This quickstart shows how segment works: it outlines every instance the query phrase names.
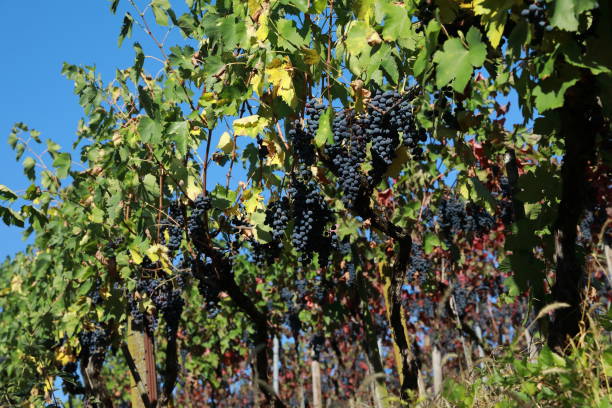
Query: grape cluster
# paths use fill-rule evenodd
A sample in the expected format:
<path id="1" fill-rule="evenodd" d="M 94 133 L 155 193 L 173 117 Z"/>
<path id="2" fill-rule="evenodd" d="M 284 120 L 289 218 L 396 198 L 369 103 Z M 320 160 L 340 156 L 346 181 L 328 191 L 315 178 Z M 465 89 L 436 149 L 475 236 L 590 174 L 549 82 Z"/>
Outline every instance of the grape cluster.
<path id="1" fill-rule="evenodd" d="M 162 235 L 164 238 L 164 242 L 167 248 L 172 252 L 177 251 L 180 247 L 181 242 L 184 222 L 184 218 L 182 210 L 178 202 L 174 202 L 169 206 L 168 213 L 168 218 L 162 221 Z M 168 232 L 168 240 L 166 243 L 165 232 Z"/>
<path id="2" fill-rule="evenodd" d="M 454 284 L 453 293 L 458 315 L 461 317 L 465 315 L 468 305 L 478 303 L 478 296 L 476 290 L 470 291 L 458 284 Z M 488 287 L 483 289 L 489 289 Z"/>
<path id="3" fill-rule="evenodd" d="M 184 304 L 181 294 L 180 288 L 175 289 L 171 281 L 167 280 L 168 276 L 162 271 L 156 271 L 156 265 L 146 256 L 142 263 L 142 276 L 138 281 L 135 290 L 128 299 L 128 303 L 134 326 L 139 329 L 151 331 L 157 329 L 157 315 L 160 313 L 167 325 L 166 328 L 168 336 L 173 335 L 178 328 L 180 317 Z M 143 311 L 139 304 L 139 299 L 149 298 L 155 307 L 154 313 L 150 314 Z M 161 280 L 154 278 L 154 272 L 165 280 Z"/>
<path id="4" fill-rule="evenodd" d="M 408 266 L 406 277 L 408 282 L 414 286 L 421 288 L 427 279 L 430 268 L 430 261 L 426 258 L 421 245 L 417 244 L 412 244 L 410 262 Z"/>
<path id="5" fill-rule="evenodd" d="M 355 285 L 357 277 L 356 272 L 355 265 L 351 262 L 347 264 L 347 270 L 348 274 L 347 285 L 350 289 L 351 288 Z"/>
<path id="6" fill-rule="evenodd" d="M 123 242 L 124 241 L 123 237 L 120 237 L 113 239 L 106 244 L 103 250 L 105 256 L 109 258 L 115 257 L 114 256 L 115 252 Z"/>
<path id="7" fill-rule="evenodd" d="M 319 124 L 319 120 L 323 110 L 326 108 L 321 102 L 308 101 L 305 106 L 305 114 L 306 118 L 305 123 L 307 132 L 314 136 L 318 130 Z"/>
<path id="8" fill-rule="evenodd" d="M 315 162 L 315 149 L 313 143 L 314 133 L 309 132 L 307 128 L 303 128 L 299 120 L 295 120 L 288 132 L 288 138 L 291 143 L 295 157 L 300 164 L 306 166 L 312 166 Z"/>
<path id="9" fill-rule="evenodd" d="M 467 231 L 475 233 L 479 235 L 485 234 L 493 228 L 495 224 L 494 218 L 482 207 L 470 202 L 466 204 L 465 228 Z"/>
<path id="10" fill-rule="evenodd" d="M 284 234 L 289 218 L 290 205 L 287 197 L 284 197 L 278 200 L 269 203 L 265 213 L 265 224 L 272 228 L 272 236 L 274 240 L 281 240 Z"/>
<path id="11" fill-rule="evenodd" d="M 418 127 L 414 118 L 410 102 L 397 91 L 384 91 L 376 90 L 370 98 L 365 114 L 357 116 L 353 110 L 345 110 L 338 113 L 333 121 L 334 145 L 328 147 L 326 151 L 334 164 L 339 180 L 339 186 L 343 194 L 343 202 L 347 208 L 353 208 L 356 201 L 360 199 L 360 187 L 366 185 L 373 186 L 378 184 L 394 159 L 396 151 L 400 144 L 400 132 L 402 136 L 401 142 L 412 150 L 412 154 L 418 157 L 422 154 L 422 149 L 417 145 L 427 139 L 426 132 Z M 372 169 L 365 180 L 362 175 L 361 168 L 366 158 L 366 145 L 371 142 Z"/>
<path id="12" fill-rule="evenodd" d="M 546 12 L 544 6 L 545 2 L 540 0 L 536 0 L 526 8 L 521 11 L 520 15 L 526 19 L 529 22 L 535 25 L 539 30 L 553 31 L 553 26 L 548 23 L 546 16 Z"/>
<path id="13" fill-rule="evenodd" d="M 269 152 L 267 146 L 263 144 L 263 140 L 258 134 L 257 138 L 258 150 L 258 159 L 263 160 L 268 156 Z"/>
<path id="14" fill-rule="evenodd" d="M 451 239 L 452 236 L 461 232 L 472 233 L 479 235 L 485 234 L 493 228 L 495 222 L 493 217 L 483 208 L 471 202 L 466 203 L 458 197 L 452 196 L 441 200 L 439 207 L 439 224 L 447 239 Z"/>
<path id="15" fill-rule="evenodd" d="M 212 208 L 212 200 L 210 195 L 199 195 L 193 203 L 193 207 L 187 223 L 189 234 L 193 237 L 201 237 L 203 233 L 205 224 L 205 218 L 206 212 Z"/>
<path id="16" fill-rule="evenodd" d="M 312 260 L 313 254 L 318 252 L 320 266 L 328 263 L 331 237 L 325 233 L 326 225 L 334 220 L 334 215 L 320 192 L 318 184 L 312 178 L 310 171 L 302 168 L 300 172 L 302 177 L 297 177 L 293 174 L 291 185 L 287 191 L 292 201 L 292 216 L 295 221 L 292 237 L 292 244 L 299 253 L 298 262 L 308 265 Z"/>
<path id="17" fill-rule="evenodd" d="M 103 283 L 102 279 L 98 276 L 95 281 L 93 286 L 90 291 L 88 295 L 92 300 L 92 304 L 95 306 L 101 304 L 103 300 L 100 291 L 102 287 Z"/>
<path id="18" fill-rule="evenodd" d="M 345 206 L 350 209 L 358 199 L 360 187 L 363 183 L 360 168 L 366 157 L 366 152 L 367 136 L 359 122 L 354 117 L 353 111 L 345 110 L 339 113 L 333 120 L 332 128 L 334 136 L 334 145 L 330 146 L 327 151 L 337 169 L 339 186 L 343 194 L 342 199 Z"/>
<path id="19" fill-rule="evenodd" d="M 198 281 L 198 288 L 205 301 L 206 305 L 205 307 L 208 313 L 209 317 L 214 317 L 220 312 L 219 303 L 219 294 L 221 291 L 221 283 L 218 279 L 211 259 L 201 254 L 191 261 L 191 273 Z M 224 266 L 230 268 L 231 268 L 231 263 Z M 226 272 L 231 272 L 231 270 Z"/>
<path id="20" fill-rule="evenodd" d="M 395 155 L 395 151 L 399 145 L 399 136 L 397 131 L 399 123 L 399 116 L 395 114 L 398 110 L 394 108 L 398 102 L 399 93 L 391 91 L 387 91 L 383 93 L 376 91 L 368 106 L 368 114 L 364 119 L 366 126 L 366 133 L 370 136 L 372 143 L 371 149 L 374 172 L 382 175 L 391 164 Z"/>
<path id="21" fill-rule="evenodd" d="M 282 242 L 275 240 L 265 243 L 260 243 L 253 239 L 251 243 L 253 250 L 253 259 L 255 263 L 259 266 L 264 266 L 273 264 L 281 255 L 283 246 Z"/>
<path id="22" fill-rule="evenodd" d="M 455 129 L 459 128 L 459 124 L 456 117 L 457 113 L 465 110 L 463 106 L 462 102 L 457 102 L 453 112 L 451 112 L 451 106 L 453 102 L 453 90 L 451 86 L 445 86 L 437 90 L 433 95 L 433 110 L 427 110 L 424 115 L 433 122 L 436 112 L 438 112 L 441 125 L 448 128 Z"/>
<path id="23" fill-rule="evenodd" d="M 92 360 L 94 364 L 101 366 L 104 360 L 107 348 L 110 344 L 110 340 L 108 332 L 104 329 L 98 328 L 92 331 L 82 331 L 78 336 L 81 347 L 81 355 Z"/>

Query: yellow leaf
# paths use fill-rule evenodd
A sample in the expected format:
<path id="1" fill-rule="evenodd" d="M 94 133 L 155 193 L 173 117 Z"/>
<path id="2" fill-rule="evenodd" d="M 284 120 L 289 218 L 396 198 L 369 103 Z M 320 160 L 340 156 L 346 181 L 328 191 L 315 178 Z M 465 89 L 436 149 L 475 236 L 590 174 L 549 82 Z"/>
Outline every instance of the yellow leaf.
<path id="1" fill-rule="evenodd" d="M 488 38 L 491 44 L 494 48 L 498 46 L 502 37 L 509 10 L 515 0 L 505 0 L 499 3 L 490 3 L 495 5 L 498 7 L 491 9 L 487 2 L 489 0 L 474 0 L 473 3 L 474 13 L 481 16 L 481 23 L 485 29 Z"/>
<path id="2" fill-rule="evenodd" d="M 159 244 L 154 244 L 146 250 L 146 254 L 152 262 L 161 262 L 163 270 L 168 273 L 172 273 L 171 263 L 168 256 L 169 251 L 167 247 L 163 245 Z"/>
<path id="3" fill-rule="evenodd" d="M 288 60 L 282 61 L 278 59 L 274 59 L 270 65 L 266 70 L 269 80 L 274 87 L 274 94 L 282 98 L 289 106 L 294 107 L 297 105 L 297 98 L 292 79 L 292 74 L 293 68 Z"/>
<path id="4" fill-rule="evenodd" d="M 254 213 L 257 208 L 260 207 L 263 209 L 263 206 L 259 205 L 263 202 L 263 197 L 260 193 L 260 190 L 254 188 L 250 190 L 246 190 L 243 194 L 243 204 L 247 213 L 250 214 Z"/>
<path id="5" fill-rule="evenodd" d="M 21 292 L 23 281 L 20 275 L 14 275 L 12 279 L 11 280 L 11 291 L 18 293 L 22 293 Z"/>
<path id="6" fill-rule="evenodd" d="M 129 249 L 132 261 L 137 264 L 141 264 L 143 260 L 143 258 L 139 252 L 136 249 L 130 248 Z"/>
<path id="7" fill-rule="evenodd" d="M 233 148 L 233 142 L 231 137 L 229 133 L 228 132 L 224 132 L 221 136 L 218 143 L 217 148 L 221 150 L 225 153 L 228 154 L 232 152 Z"/>
<path id="8" fill-rule="evenodd" d="M 258 115 L 251 115 L 246 117 L 238 119 L 233 122 L 233 126 L 235 134 L 240 136 L 241 135 L 252 137 L 255 137 L 265 129 L 269 122 L 268 119 L 261 117 Z"/>
<path id="9" fill-rule="evenodd" d="M 201 128 L 197 127 L 190 130 L 190 134 L 193 136 L 199 136 L 201 133 Z"/>
<path id="10" fill-rule="evenodd" d="M 459 192 L 462 198 L 464 198 L 464 200 L 469 200 L 470 197 L 470 193 L 468 188 L 465 184 L 461 184 L 460 189 L 459 187 Z"/>
<path id="11" fill-rule="evenodd" d="M 250 84 L 252 87 L 254 92 L 260 97 L 263 93 L 263 76 L 258 73 L 252 76 L 250 80 Z"/>
<path id="12" fill-rule="evenodd" d="M 76 357 L 71 351 L 67 345 L 63 345 L 55 351 L 55 357 L 56 361 L 63 365 L 76 361 Z"/>
<path id="13" fill-rule="evenodd" d="M 301 50 L 302 56 L 305 63 L 309 65 L 314 65 L 320 62 L 320 56 L 319 54 L 316 50 L 305 47 L 304 46 Z"/>
<path id="14" fill-rule="evenodd" d="M 191 200 L 195 200 L 200 193 L 202 193 L 202 188 L 200 184 L 199 183 L 199 179 L 193 176 L 189 175 L 188 178 L 187 188 L 186 191 L 187 195 Z"/>

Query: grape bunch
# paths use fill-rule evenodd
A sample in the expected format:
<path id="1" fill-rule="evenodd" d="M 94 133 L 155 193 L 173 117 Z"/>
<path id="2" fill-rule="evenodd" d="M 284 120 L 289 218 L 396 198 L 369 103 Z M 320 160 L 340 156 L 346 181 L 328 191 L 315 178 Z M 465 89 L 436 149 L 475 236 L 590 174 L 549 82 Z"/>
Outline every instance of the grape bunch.
<path id="1" fill-rule="evenodd" d="M 485 234 L 493 228 L 495 224 L 494 218 L 482 207 L 471 202 L 466 204 L 465 228 L 468 232 L 472 232 L 478 235 Z"/>
<path id="2" fill-rule="evenodd" d="M 355 266 L 351 261 L 347 265 L 347 270 L 348 274 L 347 285 L 350 289 L 351 288 L 355 285 L 357 278 Z"/>
<path id="3" fill-rule="evenodd" d="M 178 289 L 174 289 L 169 281 L 162 283 L 152 280 L 157 285 L 149 287 L 152 289 L 150 294 L 152 302 L 155 306 L 157 311 L 160 312 L 167 325 L 166 329 L 168 337 L 173 336 L 176 332 L 178 328 L 180 320 L 180 316 L 183 310 L 184 302 L 181 296 L 181 291 Z"/>
<path id="4" fill-rule="evenodd" d="M 256 141 L 257 139 L 258 149 L 258 158 L 261 160 L 265 160 L 269 153 L 268 147 L 267 146 L 263 144 L 263 139 L 258 135 Z"/>
<path id="5" fill-rule="evenodd" d="M 353 112 L 345 110 L 340 112 L 334 119 L 332 126 L 334 137 L 334 145 L 329 147 L 328 153 L 337 169 L 339 186 L 343 194 L 342 199 L 345 207 L 352 209 L 359 196 L 360 187 L 363 183 L 362 176 L 360 168 L 366 157 L 366 150 L 367 138 L 362 126 L 355 118 Z"/>
<path id="6" fill-rule="evenodd" d="M 103 283 L 102 279 L 98 276 L 95 281 L 88 295 L 92 300 L 92 304 L 95 306 L 101 304 L 103 300 L 100 291 L 102 287 Z"/>
<path id="7" fill-rule="evenodd" d="M 182 210 L 178 202 L 174 202 L 169 206 L 168 213 L 168 218 L 162 221 L 162 234 L 166 247 L 172 252 L 177 251 L 180 247 L 181 242 L 184 222 L 184 218 Z M 165 236 L 166 231 L 168 235 L 167 243 Z"/>
<path id="8" fill-rule="evenodd" d="M 360 123 L 368 139 L 372 144 L 370 151 L 372 158 L 372 169 L 368 174 L 368 179 L 370 186 L 377 185 L 381 180 L 384 174 L 392 163 L 400 143 L 400 131 L 402 136 L 402 144 L 411 149 L 413 155 L 418 158 L 423 150 L 418 144 L 427 140 L 427 135 L 425 131 L 419 128 L 413 115 L 412 106 L 405 96 L 396 91 L 385 91 L 375 90 L 368 104 L 366 115 L 360 118 Z"/>
<path id="9" fill-rule="evenodd" d="M 318 102 L 310 101 L 305 104 L 305 114 L 306 118 L 305 121 L 305 125 L 306 131 L 310 134 L 314 136 L 318 130 L 320 117 L 325 107 L 322 103 Z"/>
<path id="10" fill-rule="evenodd" d="M 467 309 L 470 304 L 477 304 L 479 300 L 478 298 L 477 289 L 475 290 L 469 291 L 465 288 L 457 283 L 453 286 L 453 292 L 455 303 L 459 317 L 463 317 L 466 313 Z M 486 287 L 481 288 L 489 290 L 491 288 Z"/>
<path id="11" fill-rule="evenodd" d="M 369 103 L 368 108 L 368 114 L 364 119 L 365 131 L 369 136 L 372 142 L 372 147 L 371 147 L 373 171 L 382 175 L 391 164 L 395 155 L 395 151 L 399 145 L 399 136 L 397 131 L 399 128 L 399 117 L 395 108 L 398 100 L 399 93 L 391 91 L 382 92 L 376 91 Z"/>
<path id="12" fill-rule="evenodd" d="M 94 330 L 81 332 L 78 336 L 81 347 L 81 356 L 87 358 L 91 358 L 94 364 L 101 366 L 104 360 L 108 346 L 110 345 L 109 333 L 104 328 L 97 328 Z"/>
<path id="13" fill-rule="evenodd" d="M 203 233 L 205 224 L 205 220 L 206 212 L 212 208 L 212 199 L 210 195 L 199 195 L 193 203 L 193 208 L 191 213 L 188 219 L 187 225 L 189 233 L 192 237 L 201 237 Z"/>
<path id="14" fill-rule="evenodd" d="M 463 200 L 455 196 L 451 196 L 442 199 L 439 205 L 439 224 L 447 239 L 450 240 L 452 236 L 462 232 L 467 233 L 473 233 L 477 235 L 481 235 L 485 234 L 493 228 L 495 222 L 493 217 L 483 208 L 471 202 L 466 204 Z"/>
<path id="15" fill-rule="evenodd" d="M 113 239 L 105 245 L 104 249 L 103 250 L 105 256 L 109 258 L 111 258 L 115 256 L 115 252 L 123 242 L 124 241 L 123 237 L 119 237 L 114 239 Z"/>
<path id="16" fill-rule="evenodd" d="M 289 213 L 290 207 L 288 197 L 284 197 L 280 199 L 269 203 L 265 213 L 265 219 L 264 223 L 272 229 L 272 236 L 274 240 L 281 240 L 284 234 L 289 218 Z"/>
<path id="17" fill-rule="evenodd" d="M 303 128 L 299 120 L 295 120 L 292 124 L 288 132 L 288 138 L 291 144 L 295 156 L 299 164 L 306 166 L 312 166 L 315 162 L 315 149 L 312 142 L 314 138 L 314 133 L 312 133 L 308 127 Z"/>
<path id="18" fill-rule="evenodd" d="M 253 259 L 255 263 L 259 266 L 264 266 L 273 264 L 281 255 L 283 246 L 282 242 L 275 240 L 265 243 L 260 243 L 253 239 L 251 243 L 253 250 Z"/>
<path id="19" fill-rule="evenodd" d="M 406 278 L 409 283 L 414 286 L 420 288 L 424 285 L 429 273 L 430 267 L 430 261 L 426 258 L 421 245 L 415 243 L 412 245 L 410 261 L 407 270 Z"/>
<path id="20" fill-rule="evenodd" d="M 544 1 L 536 0 L 526 8 L 521 11 L 520 15 L 524 18 L 529 22 L 535 25 L 537 29 L 549 31 L 549 32 L 553 30 L 553 26 L 549 24 L 546 16 L 545 5 Z"/>
<path id="21" fill-rule="evenodd" d="M 215 317 L 219 312 L 219 294 L 221 291 L 221 282 L 217 279 L 212 260 L 200 253 L 196 258 L 191 261 L 191 273 L 198 281 L 198 288 L 206 303 L 205 309 L 207 310 L 209 317 Z M 224 266 L 231 269 L 231 263 Z"/>
<path id="22" fill-rule="evenodd" d="M 309 265 L 315 252 L 319 254 L 319 263 L 322 265 L 327 263 L 329 256 L 331 238 L 326 233 L 326 225 L 335 219 L 333 213 L 320 192 L 318 184 L 313 179 L 309 170 L 302 168 L 298 173 L 303 177 L 297 177 L 294 173 L 288 193 L 292 201 L 292 216 L 295 221 L 292 237 L 292 244 L 299 253 L 298 262 Z"/>

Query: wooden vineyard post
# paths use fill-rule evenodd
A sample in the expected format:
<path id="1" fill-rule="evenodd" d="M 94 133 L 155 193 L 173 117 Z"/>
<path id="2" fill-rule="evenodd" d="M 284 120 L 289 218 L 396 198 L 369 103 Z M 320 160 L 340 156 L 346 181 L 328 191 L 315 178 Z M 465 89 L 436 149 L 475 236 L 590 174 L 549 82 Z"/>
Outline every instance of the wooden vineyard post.
<path id="1" fill-rule="evenodd" d="M 156 372 L 154 352 L 154 343 L 151 335 L 145 331 L 138 330 L 133 327 L 133 323 L 130 316 L 128 324 L 127 346 L 123 349 L 131 374 L 131 402 L 133 408 L 152 408 L 156 406 L 158 398 Z"/>

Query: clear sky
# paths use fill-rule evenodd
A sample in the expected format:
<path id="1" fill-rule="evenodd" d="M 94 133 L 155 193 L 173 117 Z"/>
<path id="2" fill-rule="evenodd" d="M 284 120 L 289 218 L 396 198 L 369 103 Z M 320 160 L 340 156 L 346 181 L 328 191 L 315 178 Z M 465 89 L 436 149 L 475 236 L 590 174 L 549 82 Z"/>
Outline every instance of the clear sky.
<path id="1" fill-rule="evenodd" d="M 109 10 L 110 1 L 104 0 L 69 0 L 53 1 L 31 0 L 27 1 L 2 1 L 3 22 L 0 26 L 0 143 L 0 184 L 6 185 L 14 190 L 22 190 L 29 186 L 20 162 L 16 162 L 14 153 L 7 143 L 7 138 L 13 124 L 20 121 L 41 132 L 43 138 L 48 137 L 60 144 L 64 149 L 69 149 L 76 136 L 76 126 L 83 113 L 73 89 L 72 83 L 60 74 L 63 62 L 81 65 L 95 65 L 105 83 L 113 79 L 116 68 L 124 68 L 133 65 L 134 55 L 132 45 L 134 41 L 140 41 L 146 51 L 153 51 L 152 43 L 142 35 L 137 26 L 133 28 L 134 37 L 126 39 L 121 49 L 116 44 L 125 10 L 129 6 L 125 0 L 115 16 Z M 0 260 L 8 255 L 25 248 L 26 244 L 21 238 L 21 231 L 14 227 L 8 228 L 0 221 Z"/>

